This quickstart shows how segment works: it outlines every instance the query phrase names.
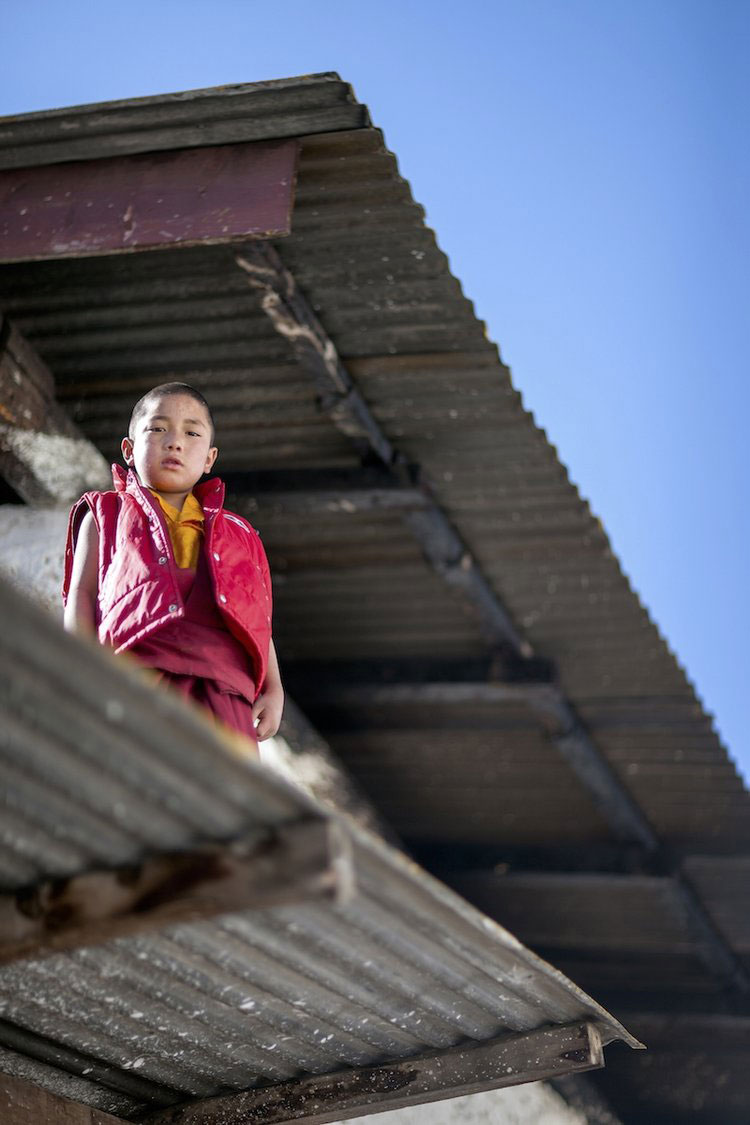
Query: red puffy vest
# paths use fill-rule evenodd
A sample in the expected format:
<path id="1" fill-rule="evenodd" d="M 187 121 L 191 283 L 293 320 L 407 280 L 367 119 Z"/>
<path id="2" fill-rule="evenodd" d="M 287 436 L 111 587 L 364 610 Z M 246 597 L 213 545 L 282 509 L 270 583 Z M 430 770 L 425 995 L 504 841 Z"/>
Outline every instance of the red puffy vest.
<path id="1" fill-rule="evenodd" d="M 133 473 L 113 464 L 114 492 L 88 491 L 74 506 L 70 515 L 66 547 L 63 601 L 67 602 L 76 539 L 81 520 L 87 510 L 92 512 L 99 536 L 98 598 L 97 607 L 99 641 L 121 653 L 165 624 L 185 616 L 167 526 L 158 504 Z M 251 657 L 255 682 L 259 690 L 265 681 L 271 632 L 272 592 L 266 555 L 257 532 L 244 518 L 223 509 L 224 484 L 214 477 L 192 490 L 204 509 L 204 547 L 216 603 L 231 633 L 241 642 Z"/>

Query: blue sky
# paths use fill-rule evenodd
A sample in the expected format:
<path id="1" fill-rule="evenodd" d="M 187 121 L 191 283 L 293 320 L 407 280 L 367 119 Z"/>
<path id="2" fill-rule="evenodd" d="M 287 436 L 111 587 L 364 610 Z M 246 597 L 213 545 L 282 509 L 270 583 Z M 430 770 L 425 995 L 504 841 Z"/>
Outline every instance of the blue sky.
<path id="1" fill-rule="evenodd" d="M 750 621 L 748 589 L 747 352 L 750 168 L 750 0 L 467 0 L 463 3 L 386 0 L 370 7 L 343 2 L 263 4 L 250 0 L 130 0 L 129 4 L 0 0 L 3 43 L 0 114 L 330 70 L 350 81 L 386 137 L 464 287 L 513 370 L 514 381 L 607 531 L 628 576 L 691 678 L 745 776 L 750 778 L 750 742 L 745 721 Z"/>

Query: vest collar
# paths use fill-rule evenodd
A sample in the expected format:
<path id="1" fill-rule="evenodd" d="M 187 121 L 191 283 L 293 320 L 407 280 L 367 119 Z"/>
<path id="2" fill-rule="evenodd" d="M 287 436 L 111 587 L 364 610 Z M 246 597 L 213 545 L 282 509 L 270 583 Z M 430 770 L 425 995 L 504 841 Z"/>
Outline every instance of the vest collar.
<path id="1" fill-rule="evenodd" d="M 223 506 L 225 491 L 224 483 L 217 477 L 213 477 L 196 485 L 193 492 L 206 514 L 218 512 Z M 112 466 L 112 473 L 114 488 L 116 492 L 128 492 L 140 497 L 144 495 L 142 486 L 135 472 L 131 469 L 126 469 L 115 462 Z"/>

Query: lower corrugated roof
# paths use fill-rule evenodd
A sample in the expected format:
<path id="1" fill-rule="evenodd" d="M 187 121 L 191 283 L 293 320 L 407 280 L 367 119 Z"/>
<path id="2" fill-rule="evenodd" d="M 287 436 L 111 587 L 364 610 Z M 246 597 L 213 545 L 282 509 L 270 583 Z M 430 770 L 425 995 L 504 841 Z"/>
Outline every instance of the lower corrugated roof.
<path id="1" fill-rule="evenodd" d="M 0 974 L 0 1068 L 17 1075 L 18 1045 L 40 1061 L 39 1082 L 48 1066 L 78 1075 L 77 1098 L 130 1118 L 143 1108 L 351 1066 L 403 1058 L 428 1050 L 588 1018 L 597 1024 L 606 1043 L 616 1037 L 637 1045 L 621 1025 L 560 973 L 377 837 L 341 817 L 341 828 L 353 858 L 354 891 L 333 902 L 312 902 L 240 912 L 78 950 L 4 965 Z M 5 784 L 0 823 L 0 866 L 4 891 L 43 877 L 132 863 L 158 850 L 267 832 L 308 818 L 329 816 L 322 807 L 248 755 L 240 740 L 223 738 L 209 722 L 166 693 L 155 693 L 138 669 L 61 630 L 55 622 L 2 585 L 0 611 L 4 623 L 0 663 L 0 694 L 4 719 L 0 758 Z"/>

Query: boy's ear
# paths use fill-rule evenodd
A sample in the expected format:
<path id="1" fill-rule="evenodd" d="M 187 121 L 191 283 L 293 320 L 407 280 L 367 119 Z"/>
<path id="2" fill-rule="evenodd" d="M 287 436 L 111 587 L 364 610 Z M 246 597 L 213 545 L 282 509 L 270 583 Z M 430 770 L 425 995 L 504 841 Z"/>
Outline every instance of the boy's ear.
<path id="1" fill-rule="evenodd" d="M 218 447 L 211 447 L 208 451 L 205 464 L 204 473 L 208 473 L 210 471 L 214 464 L 218 455 Z"/>
<path id="2" fill-rule="evenodd" d="M 129 437 L 122 438 L 121 447 L 122 455 L 127 465 L 132 467 L 133 459 L 133 443 Z"/>

